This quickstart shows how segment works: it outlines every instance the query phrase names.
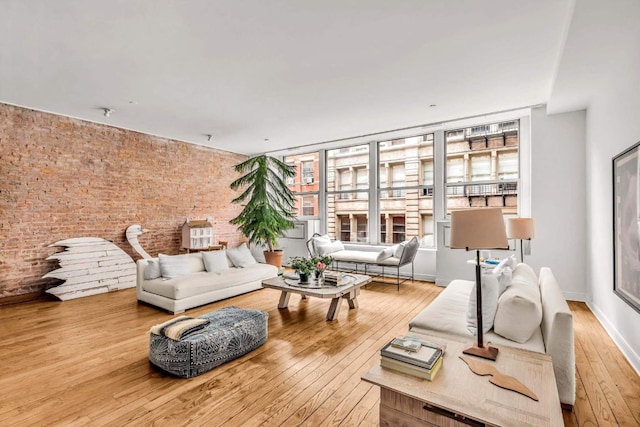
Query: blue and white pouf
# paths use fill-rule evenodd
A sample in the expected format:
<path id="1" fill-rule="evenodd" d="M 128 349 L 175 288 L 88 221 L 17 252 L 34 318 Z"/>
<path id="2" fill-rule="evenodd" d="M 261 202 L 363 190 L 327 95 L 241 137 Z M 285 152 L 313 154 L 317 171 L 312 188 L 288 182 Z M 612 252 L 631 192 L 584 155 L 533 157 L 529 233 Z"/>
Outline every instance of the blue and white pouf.
<path id="1" fill-rule="evenodd" d="M 149 358 L 151 363 L 164 371 L 176 376 L 184 378 L 194 377 L 210 370 L 226 362 L 237 358 L 257 348 L 266 342 L 268 335 L 267 326 L 268 314 L 261 311 L 241 308 L 230 306 L 199 317 L 209 319 L 210 323 L 201 331 L 188 336 L 179 341 L 173 340 L 161 335 L 150 334 L 150 345 Z"/>

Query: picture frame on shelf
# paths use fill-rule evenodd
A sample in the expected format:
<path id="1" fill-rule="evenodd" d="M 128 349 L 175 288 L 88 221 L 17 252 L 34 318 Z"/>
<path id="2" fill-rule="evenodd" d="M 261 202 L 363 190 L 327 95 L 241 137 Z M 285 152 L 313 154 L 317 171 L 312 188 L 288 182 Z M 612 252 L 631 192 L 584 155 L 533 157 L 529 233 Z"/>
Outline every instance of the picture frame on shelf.
<path id="1" fill-rule="evenodd" d="M 613 253 L 614 269 L 614 293 L 640 313 L 640 141 L 634 145 L 612 158 L 613 182 L 613 230 L 614 248 Z"/>

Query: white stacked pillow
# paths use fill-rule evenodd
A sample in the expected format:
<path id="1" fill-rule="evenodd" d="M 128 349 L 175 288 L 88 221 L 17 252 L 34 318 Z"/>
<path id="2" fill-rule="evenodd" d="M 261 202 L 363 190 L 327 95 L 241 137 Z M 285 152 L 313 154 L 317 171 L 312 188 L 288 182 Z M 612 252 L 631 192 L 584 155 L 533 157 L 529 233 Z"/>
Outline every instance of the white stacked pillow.
<path id="1" fill-rule="evenodd" d="M 482 275 L 481 281 L 482 303 L 482 313 L 483 333 L 487 333 L 494 325 L 494 320 L 498 306 L 499 290 L 498 282 L 496 276 L 490 274 Z M 476 285 L 474 284 L 473 289 L 470 295 L 467 314 L 467 328 L 470 333 L 475 335 L 477 330 L 476 293 Z"/>
<path id="2" fill-rule="evenodd" d="M 345 249 L 345 248 L 341 241 L 337 240 L 329 243 L 320 244 L 316 246 L 316 252 L 318 256 L 324 256 L 329 255 L 332 253 L 340 251 Z"/>
<path id="3" fill-rule="evenodd" d="M 246 243 L 242 243 L 239 247 L 226 250 L 226 255 L 235 267 L 243 268 L 248 267 L 257 263 Z"/>
<path id="4" fill-rule="evenodd" d="M 170 255 L 159 254 L 159 266 L 163 278 L 174 278 L 188 275 L 205 270 L 205 268 L 202 257 L 199 253 L 194 254 Z"/>
<path id="5" fill-rule="evenodd" d="M 537 276 L 531 267 L 525 264 L 520 264 L 514 269 L 511 283 L 502 294 L 499 299 L 494 321 L 494 332 L 510 340 L 523 344 L 529 340 L 537 328 L 539 328 L 542 320 L 542 309 L 541 296 Z"/>
<path id="6" fill-rule="evenodd" d="M 201 253 L 202 255 L 206 271 L 211 272 L 219 272 L 230 269 L 229 262 L 227 256 L 226 250 L 222 250 L 210 251 Z"/>

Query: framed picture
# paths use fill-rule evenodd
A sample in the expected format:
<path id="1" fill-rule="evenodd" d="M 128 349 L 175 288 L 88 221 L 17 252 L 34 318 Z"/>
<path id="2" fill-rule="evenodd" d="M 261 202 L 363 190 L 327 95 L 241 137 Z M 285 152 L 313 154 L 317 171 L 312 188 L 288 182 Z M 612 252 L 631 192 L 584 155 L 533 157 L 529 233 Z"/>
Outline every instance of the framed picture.
<path id="1" fill-rule="evenodd" d="M 616 294 L 640 313 L 640 163 L 639 159 L 640 143 L 638 143 L 613 158 L 613 214 L 614 226 L 614 293 Z"/>

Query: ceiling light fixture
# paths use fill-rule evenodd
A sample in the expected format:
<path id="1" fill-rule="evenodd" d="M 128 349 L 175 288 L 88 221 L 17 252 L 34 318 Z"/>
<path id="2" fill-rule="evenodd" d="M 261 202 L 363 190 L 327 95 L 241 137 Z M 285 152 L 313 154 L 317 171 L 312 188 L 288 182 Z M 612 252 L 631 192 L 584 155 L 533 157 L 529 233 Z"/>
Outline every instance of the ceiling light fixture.
<path id="1" fill-rule="evenodd" d="M 209 134 L 206 134 L 207 138 L 207 141 L 211 141 L 213 139 L 213 135 Z"/>
<path id="2" fill-rule="evenodd" d="M 109 108 L 103 108 L 105 118 L 106 117 L 110 117 L 111 113 L 115 112 L 114 111 L 113 109 Z"/>

